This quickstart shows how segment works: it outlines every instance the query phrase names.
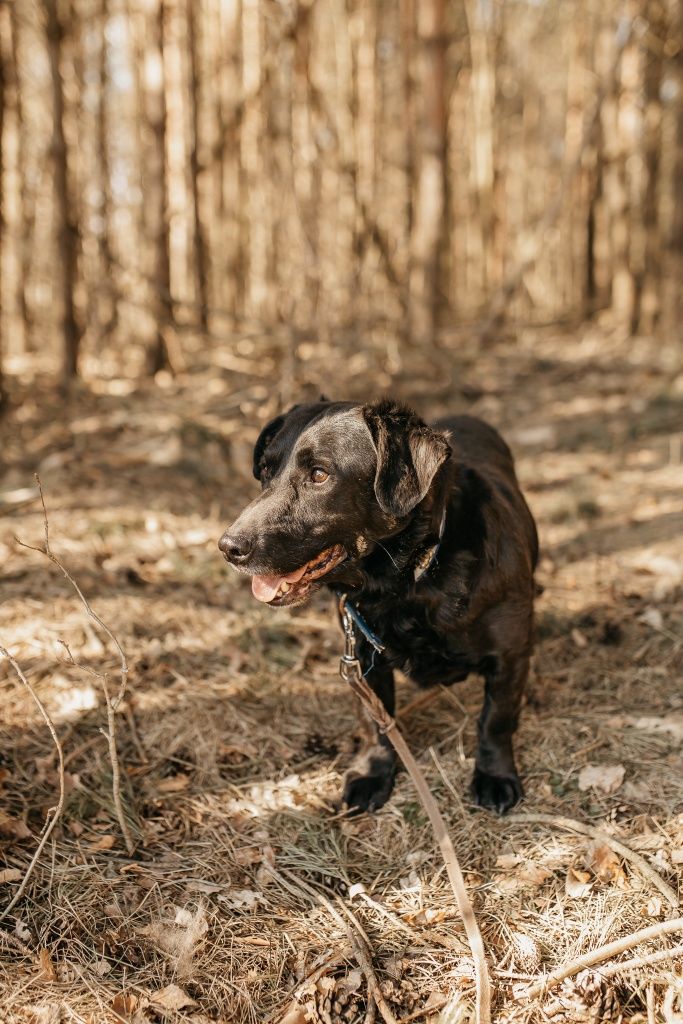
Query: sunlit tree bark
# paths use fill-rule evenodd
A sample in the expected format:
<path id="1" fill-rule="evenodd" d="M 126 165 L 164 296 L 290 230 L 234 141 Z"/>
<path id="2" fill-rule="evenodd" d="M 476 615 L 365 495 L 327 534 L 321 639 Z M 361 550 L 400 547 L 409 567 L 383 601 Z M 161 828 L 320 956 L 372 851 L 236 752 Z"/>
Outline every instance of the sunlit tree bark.
<path id="1" fill-rule="evenodd" d="M 199 43 L 197 24 L 201 25 L 202 13 L 201 5 L 195 0 L 187 0 L 188 51 L 189 61 L 190 131 L 190 168 L 193 209 L 194 244 L 196 291 L 199 307 L 199 324 L 205 331 L 208 326 L 208 249 L 200 202 L 201 195 L 199 186 L 200 166 L 199 156 L 200 134 L 200 56 L 198 51 Z"/>
<path id="2" fill-rule="evenodd" d="M 160 0 L 149 24 L 149 46 L 147 56 L 147 77 L 146 86 L 149 122 L 153 138 L 151 152 L 153 165 L 150 177 L 153 183 L 151 200 L 154 206 L 155 256 L 154 283 L 155 288 L 156 322 L 155 338 L 149 353 L 148 370 L 152 375 L 164 369 L 173 369 L 169 349 L 169 337 L 174 328 L 174 314 L 171 289 L 170 260 L 170 238 L 167 145 L 167 116 L 164 59 L 166 0 Z"/>
<path id="3" fill-rule="evenodd" d="M 439 259 L 444 228 L 446 153 L 445 63 L 444 0 L 424 0 L 417 8 L 421 109 L 416 118 L 416 134 L 418 153 L 416 164 L 417 177 L 411 242 L 410 291 L 410 334 L 415 343 L 427 343 L 433 339 L 436 327 L 439 301 Z"/>
<path id="4" fill-rule="evenodd" d="M 4 128 L 6 77 L 6 63 L 4 39 L 4 32 L 0 31 L 0 267 L 2 269 L 4 252 L 5 204 L 4 181 Z M 4 332 L 5 326 L 3 314 L 2 290 L 0 286 L 0 416 L 6 407 L 6 394 L 5 390 L 3 357 L 4 351 Z"/>
<path id="5" fill-rule="evenodd" d="M 61 20 L 57 0 L 45 0 L 47 42 L 51 76 L 53 120 L 52 152 L 54 172 L 55 217 L 57 228 L 57 243 L 62 289 L 63 376 L 66 382 L 78 375 L 78 367 L 81 333 L 76 314 L 75 297 L 78 269 L 78 239 L 79 235 L 76 207 L 70 189 L 68 159 L 65 129 L 65 101 L 61 66 L 62 52 L 65 30 Z"/>

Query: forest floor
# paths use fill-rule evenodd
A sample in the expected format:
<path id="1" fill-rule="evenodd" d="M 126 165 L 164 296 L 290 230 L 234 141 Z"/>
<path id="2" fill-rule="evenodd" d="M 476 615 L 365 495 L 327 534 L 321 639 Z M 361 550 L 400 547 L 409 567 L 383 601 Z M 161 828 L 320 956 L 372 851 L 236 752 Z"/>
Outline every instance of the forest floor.
<path id="1" fill-rule="evenodd" d="M 517 746 L 527 795 L 515 814 L 500 819 L 473 807 L 467 797 L 481 684 L 477 678 L 418 703 L 408 682 L 399 684 L 400 723 L 448 822 L 483 934 L 494 992 L 495 1022 L 683 1021 L 682 957 L 614 972 L 615 958 L 531 1001 L 524 993 L 533 981 L 584 951 L 682 913 L 669 903 L 654 873 L 678 894 L 683 888 L 683 373 L 679 349 L 589 326 L 575 332 L 528 329 L 488 350 L 455 335 L 428 355 L 369 338 L 355 357 L 303 343 L 281 386 L 275 343 L 243 336 L 177 378 L 140 388 L 117 376 L 82 387 L 64 402 L 28 367 L 12 380 L 13 409 L 3 425 L 0 542 L 3 575 L 0 636 L 54 719 L 65 756 L 66 804 L 23 895 L 0 929 L 0 1022 L 170 1022 L 243 1024 L 380 1021 L 367 1006 L 367 979 L 348 940 L 347 924 L 364 932 L 379 985 L 397 1022 L 470 1020 L 473 991 L 471 958 L 435 840 L 407 775 L 400 775 L 393 798 L 378 814 L 346 820 L 331 809 L 361 733 L 352 698 L 338 676 L 340 636 L 328 597 L 290 613 L 258 606 L 245 579 L 231 573 L 215 548 L 220 533 L 255 490 L 249 453 L 259 427 L 284 401 L 321 387 L 335 397 L 363 398 L 391 391 L 427 415 L 466 410 L 500 426 L 512 447 L 542 539 L 536 656 Z M 4 659 L 0 765 L 0 912 L 17 890 L 58 792 L 57 758 L 50 734 L 25 687 Z M 117 722 L 125 804 L 136 847 L 128 856 L 113 811 L 102 683 L 91 668 L 118 686 L 118 659 L 109 639 L 89 621 L 68 580 L 47 559 L 15 542 L 43 543 L 43 520 L 33 474 L 40 475 L 48 509 L 51 545 L 122 645 L 130 668 L 128 695 Z M 644 858 L 649 871 L 563 824 L 559 817 L 594 826 Z M 678 933 L 623 953 L 621 960 L 680 944 Z"/>

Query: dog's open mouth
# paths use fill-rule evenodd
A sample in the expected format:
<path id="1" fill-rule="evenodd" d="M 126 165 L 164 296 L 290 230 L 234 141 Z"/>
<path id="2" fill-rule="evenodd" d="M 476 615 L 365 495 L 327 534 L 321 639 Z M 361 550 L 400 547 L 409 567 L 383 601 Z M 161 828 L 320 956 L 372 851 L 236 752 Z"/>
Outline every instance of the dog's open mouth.
<path id="1" fill-rule="evenodd" d="M 347 557 L 347 551 L 340 545 L 333 545 L 323 551 L 299 568 L 289 573 L 280 576 L 272 575 L 253 575 L 252 580 L 252 593 L 259 601 L 272 605 L 280 605 L 296 603 L 306 596 L 311 584 L 329 573 Z"/>

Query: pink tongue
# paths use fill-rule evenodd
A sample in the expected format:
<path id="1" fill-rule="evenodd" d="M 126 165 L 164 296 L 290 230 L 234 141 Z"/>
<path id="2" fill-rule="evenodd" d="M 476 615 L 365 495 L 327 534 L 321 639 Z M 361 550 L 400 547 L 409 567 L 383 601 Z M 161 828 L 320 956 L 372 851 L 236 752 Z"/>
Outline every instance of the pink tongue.
<path id="1" fill-rule="evenodd" d="M 261 602 L 268 603 L 273 600 L 279 589 L 282 582 L 294 583 L 301 579 L 307 567 L 307 564 L 286 575 L 280 576 L 256 575 L 252 577 L 252 594 Z"/>

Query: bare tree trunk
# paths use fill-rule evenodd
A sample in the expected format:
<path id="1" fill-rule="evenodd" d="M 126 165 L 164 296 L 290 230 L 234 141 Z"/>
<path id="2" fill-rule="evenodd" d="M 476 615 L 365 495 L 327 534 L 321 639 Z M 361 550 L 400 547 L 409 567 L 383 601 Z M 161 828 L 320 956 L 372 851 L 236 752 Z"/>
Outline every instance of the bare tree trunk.
<path id="1" fill-rule="evenodd" d="M 676 48 L 672 62 L 676 87 L 675 102 L 674 153 L 674 163 L 672 177 L 672 203 L 671 216 L 667 232 L 665 253 L 667 270 L 664 294 L 663 327 L 673 337 L 679 337 L 683 318 L 683 47 L 681 43 L 683 36 L 683 0 L 677 0 L 673 13 L 672 24 L 673 29 L 671 39 Z"/>
<path id="2" fill-rule="evenodd" d="M 100 16 L 101 22 L 99 64 L 99 80 L 97 122 L 97 154 L 99 185 L 99 248 L 101 268 L 110 306 L 107 320 L 102 329 L 102 334 L 105 338 L 114 331 L 118 322 L 118 299 L 111 246 L 111 177 L 109 155 L 109 139 L 110 127 L 108 95 L 109 91 L 108 56 L 106 36 L 106 30 L 109 18 L 109 0 L 101 0 Z"/>
<path id="3" fill-rule="evenodd" d="M 5 107 L 6 61 L 4 41 L 4 32 L 0 32 L 0 269 L 3 265 L 4 250 L 5 206 L 4 201 L 4 161 L 3 136 Z M 0 416 L 6 409 L 6 394 L 3 369 L 4 333 L 5 323 L 3 318 L 2 290 L 0 286 Z"/>
<path id="4" fill-rule="evenodd" d="M 77 377 L 81 332 L 77 319 L 74 299 L 78 269 L 78 245 L 79 233 L 75 205 L 70 195 L 67 147 L 65 133 L 65 106 L 63 84 L 60 68 L 65 31 L 58 10 L 58 0 L 44 0 L 47 17 L 46 32 L 52 84 L 53 128 L 52 150 L 54 170 L 54 186 L 58 249 L 62 281 L 63 375 L 65 382 Z"/>
<path id="5" fill-rule="evenodd" d="M 646 176 L 641 213 L 641 228 L 643 235 L 643 251 L 636 279 L 636 315 L 639 331 L 649 334 L 654 328 L 660 313 L 662 274 L 662 235 L 660 229 L 658 210 L 662 140 L 662 111 L 661 102 L 662 68 L 662 49 L 651 47 L 644 55 L 643 86 L 645 107 L 644 114 L 643 148 Z M 665 40 L 667 32 L 667 18 L 663 0 L 648 0 L 647 15 L 650 31 L 654 38 Z"/>
<path id="6" fill-rule="evenodd" d="M 155 270 L 154 274 L 156 315 L 156 327 L 155 338 L 148 356 L 148 370 L 151 376 L 164 369 L 173 369 L 169 349 L 169 338 L 175 327 L 170 274 L 170 234 L 167 151 L 166 137 L 167 129 L 166 86 L 164 68 L 164 49 L 166 0 L 159 0 L 157 10 L 151 20 L 150 33 L 150 57 L 156 69 L 153 80 L 147 82 L 148 98 L 148 116 L 154 140 L 154 175 L 156 182 L 153 191 L 153 201 L 156 205 L 155 230 Z"/>
<path id="7" fill-rule="evenodd" d="M 35 195 L 32 204 L 29 199 L 27 157 L 29 149 L 28 126 L 24 111 L 22 80 L 19 69 L 22 65 L 20 38 L 20 27 L 21 23 L 16 2 L 9 5 L 13 73 L 15 93 L 15 103 L 18 139 L 17 140 L 17 166 L 19 181 L 19 216 L 18 265 L 16 297 L 23 333 L 23 345 L 25 352 L 31 348 L 32 321 L 28 295 L 28 284 L 31 261 L 31 243 L 33 232 Z"/>
<path id="8" fill-rule="evenodd" d="M 202 9 L 198 0 L 187 0 L 187 13 L 189 64 L 189 81 L 191 132 L 190 167 L 194 225 L 194 246 L 196 265 L 196 292 L 199 305 L 199 324 L 205 332 L 208 326 L 208 251 L 204 226 L 201 215 L 199 180 L 200 169 L 199 154 L 200 128 L 199 123 L 200 101 L 199 56 L 198 52 L 197 13 L 201 25 Z"/>
<path id="9" fill-rule="evenodd" d="M 411 245 L 411 265 L 409 277 L 409 306 L 410 336 L 415 343 L 428 343 L 433 340 L 437 321 L 439 294 L 439 259 L 442 248 L 442 234 L 444 227 L 446 160 L 445 50 L 444 0 L 422 0 L 418 7 L 419 59 L 422 109 L 417 121 L 418 148 L 417 189 Z"/>

